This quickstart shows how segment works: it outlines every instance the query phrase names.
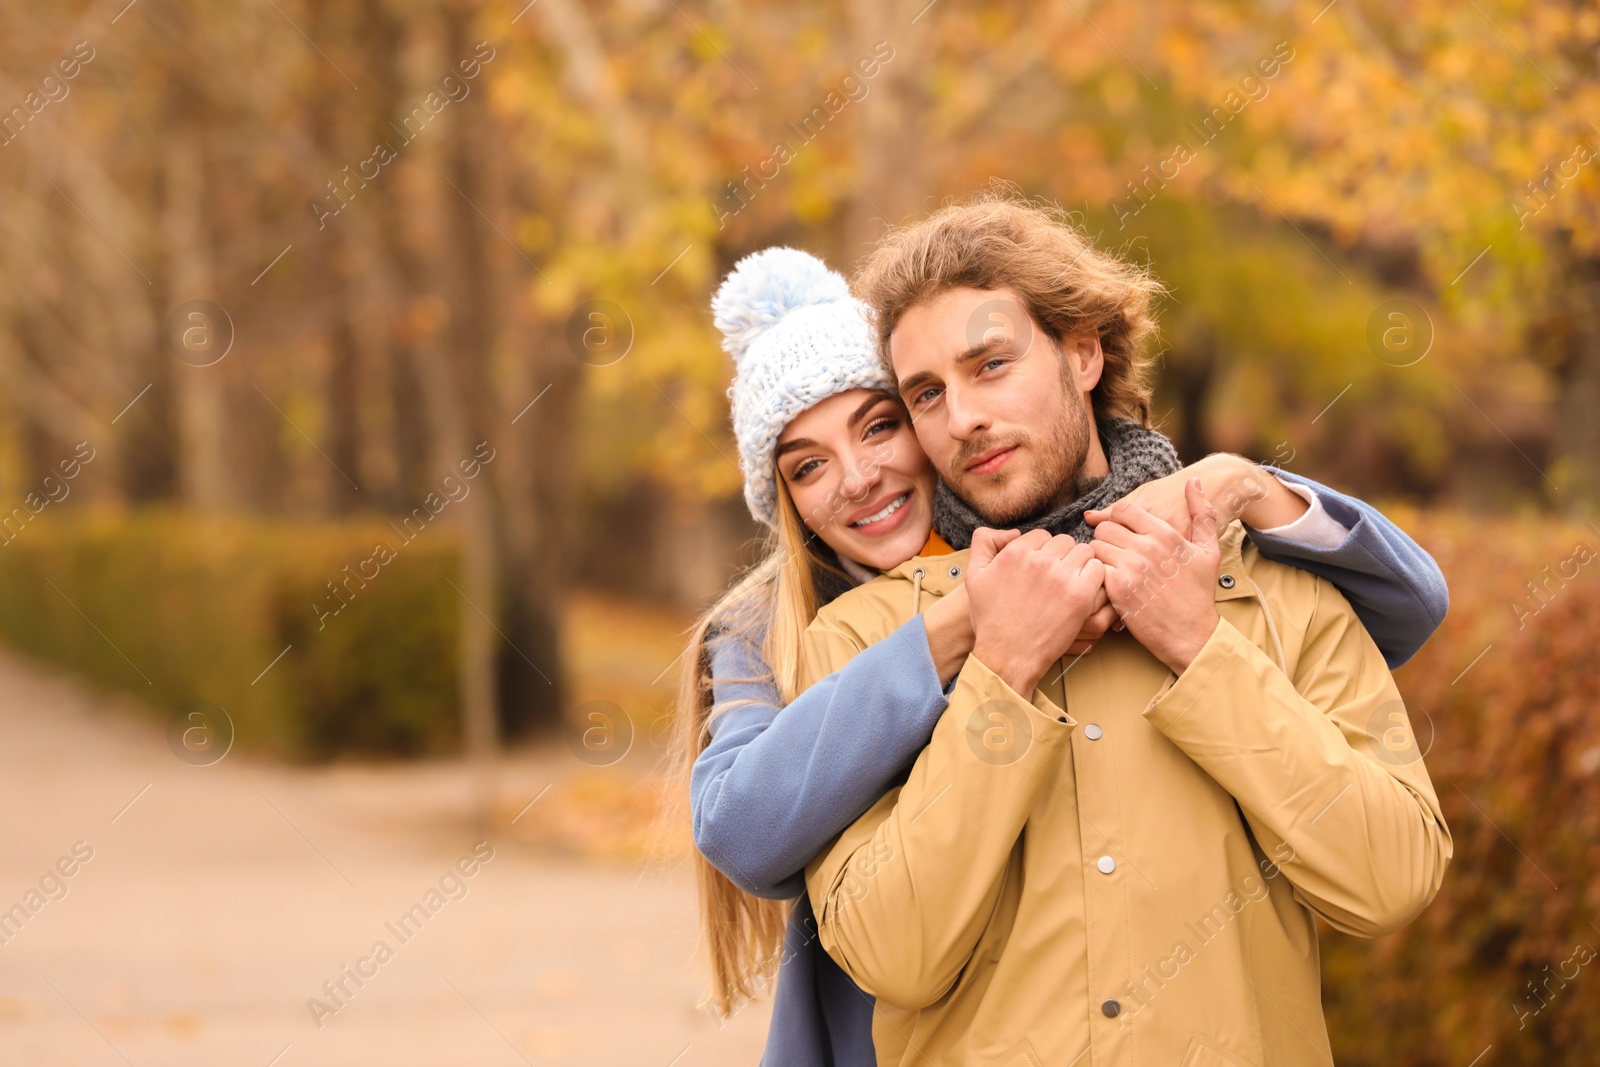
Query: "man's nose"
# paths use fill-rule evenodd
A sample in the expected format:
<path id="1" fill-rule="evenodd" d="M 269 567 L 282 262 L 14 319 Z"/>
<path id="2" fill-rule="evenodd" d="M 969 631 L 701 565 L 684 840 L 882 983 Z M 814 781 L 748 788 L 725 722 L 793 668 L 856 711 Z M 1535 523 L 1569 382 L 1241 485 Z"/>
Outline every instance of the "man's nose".
<path id="1" fill-rule="evenodd" d="M 963 440 L 970 439 L 989 428 L 989 421 L 986 415 L 976 403 L 961 390 L 947 387 L 943 400 L 945 405 L 947 430 L 952 438 Z"/>

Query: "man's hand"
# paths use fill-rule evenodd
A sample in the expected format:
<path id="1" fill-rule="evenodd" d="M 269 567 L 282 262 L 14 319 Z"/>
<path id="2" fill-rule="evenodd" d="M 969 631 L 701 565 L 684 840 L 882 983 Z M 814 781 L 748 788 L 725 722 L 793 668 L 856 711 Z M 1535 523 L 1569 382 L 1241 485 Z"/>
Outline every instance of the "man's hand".
<path id="1" fill-rule="evenodd" d="M 1079 544 L 1069 537 L 1036 530 L 1025 533 L 978 528 L 974 534 L 966 581 L 975 636 L 973 654 L 1025 698 L 1030 698 L 1047 668 L 1075 642 L 1092 612 L 1100 606 L 1105 571 L 1091 546 Z"/>
<path id="2" fill-rule="evenodd" d="M 1164 521 L 1186 537 L 1190 534 L 1186 487 L 1191 478 L 1200 478 L 1202 491 L 1218 513 L 1219 529 L 1238 518 L 1256 529 L 1269 529 L 1291 523 L 1306 513 L 1307 505 L 1304 500 L 1277 480 L 1270 472 L 1244 457 L 1227 453 L 1215 453 L 1170 475 L 1143 484 L 1122 498 L 1124 502 L 1138 506 Z M 1085 522 L 1094 527 L 1109 516 L 1110 508 L 1086 511 Z"/>
<path id="3" fill-rule="evenodd" d="M 1077 636 L 1065 651 L 1066 655 L 1077 657 L 1086 654 L 1092 650 L 1101 638 L 1115 626 L 1118 626 L 1118 616 L 1103 586 L 1097 596 L 1095 611 L 1091 612 Z"/>
<path id="4" fill-rule="evenodd" d="M 1185 489 L 1186 526 L 1193 534 L 1186 536 L 1166 520 L 1125 499 L 1115 504 L 1096 528 L 1095 555 L 1105 566 L 1105 588 L 1113 605 L 1133 637 L 1180 676 L 1208 640 L 1219 621 L 1214 602 L 1220 557 L 1218 542 L 1220 517 L 1203 492 L 1198 478 L 1191 478 Z"/>

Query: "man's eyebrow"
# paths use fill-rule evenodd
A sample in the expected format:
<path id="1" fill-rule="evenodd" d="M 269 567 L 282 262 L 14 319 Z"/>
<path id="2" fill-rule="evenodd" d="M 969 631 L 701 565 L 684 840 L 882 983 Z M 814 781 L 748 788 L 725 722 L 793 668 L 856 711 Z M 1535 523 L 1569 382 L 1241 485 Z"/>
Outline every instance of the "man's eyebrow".
<path id="1" fill-rule="evenodd" d="M 973 345 L 956 356 L 955 365 L 959 367 L 978 359 L 994 350 L 1010 343 L 1011 338 L 1004 336 L 997 336 Z M 898 388 L 903 396 L 925 382 L 933 380 L 937 377 L 933 372 L 924 370 L 912 374 L 898 383 Z"/>
<path id="2" fill-rule="evenodd" d="M 1003 347 L 1011 343 L 1012 337 L 1000 335 L 971 346 L 956 357 L 956 365 L 960 366 L 979 358 L 995 349 Z"/>
<path id="3" fill-rule="evenodd" d="M 897 387 L 903 397 L 925 382 L 933 380 L 936 376 L 930 371 L 925 370 L 917 372 L 898 382 Z"/>

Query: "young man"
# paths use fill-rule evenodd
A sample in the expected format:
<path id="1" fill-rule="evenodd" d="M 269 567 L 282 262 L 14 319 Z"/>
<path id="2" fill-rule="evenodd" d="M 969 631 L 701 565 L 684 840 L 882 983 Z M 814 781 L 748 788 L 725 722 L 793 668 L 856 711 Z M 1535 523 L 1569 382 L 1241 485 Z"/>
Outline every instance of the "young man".
<path id="1" fill-rule="evenodd" d="M 873 1031 L 880 1064 L 1313 1065 L 1332 1061 L 1321 1011 L 1314 914 L 1354 935 L 1375 936 L 1408 923 L 1435 894 L 1452 848 L 1432 786 L 1415 750 L 1397 752 L 1380 739 L 1409 724 L 1385 661 L 1346 600 L 1326 581 L 1264 559 L 1236 521 L 1223 527 L 1197 482 L 1189 486 L 1187 516 L 1157 517 L 1131 501 L 1094 511 L 1178 467 L 1169 442 L 1150 429 L 1141 355 L 1153 285 L 1137 269 L 1094 251 L 1075 230 L 1034 207 L 995 196 L 948 209 L 884 239 L 860 279 L 920 442 L 941 474 L 935 536 L 921 555 L 828 604 L 807 634 L 802 686 L 827 675 L 964 581 L 977 641 L 912 772 L 806 867 L 806 883 L 825 949 L 879 1003 Z M 1079 658 L 1064 653 L 1105 596 L 1126 626 Z"/>

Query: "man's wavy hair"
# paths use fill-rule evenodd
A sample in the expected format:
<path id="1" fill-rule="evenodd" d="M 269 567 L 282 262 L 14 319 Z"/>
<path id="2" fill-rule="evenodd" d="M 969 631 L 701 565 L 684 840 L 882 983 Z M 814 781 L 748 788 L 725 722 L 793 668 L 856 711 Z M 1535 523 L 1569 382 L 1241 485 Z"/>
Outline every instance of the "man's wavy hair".
<path id="1" fill-rule="evenodd" d="M 875 310 L 879 357 L 890 366 L 889 340 L 904 313 L 952 288 L 1014 291 L 1045 333 L 1056 342 L 1081 329 L 1097 331 L 1104 356 L 1104 372 L 1090 396 L 1097 419 L 1123 418 L 1148 427 L 1151 391 L 1145 347 L 1156 331 L 1151 302 L 1164 290 L 1147 269 L 1094 248 L 1087 235 L 1058 206 L 1025 198 L 1011 187 L 1002 187 L 944 207 L 925 220 L 888 232 L 863 262 L 854 283 L 858 296 Z"/>

